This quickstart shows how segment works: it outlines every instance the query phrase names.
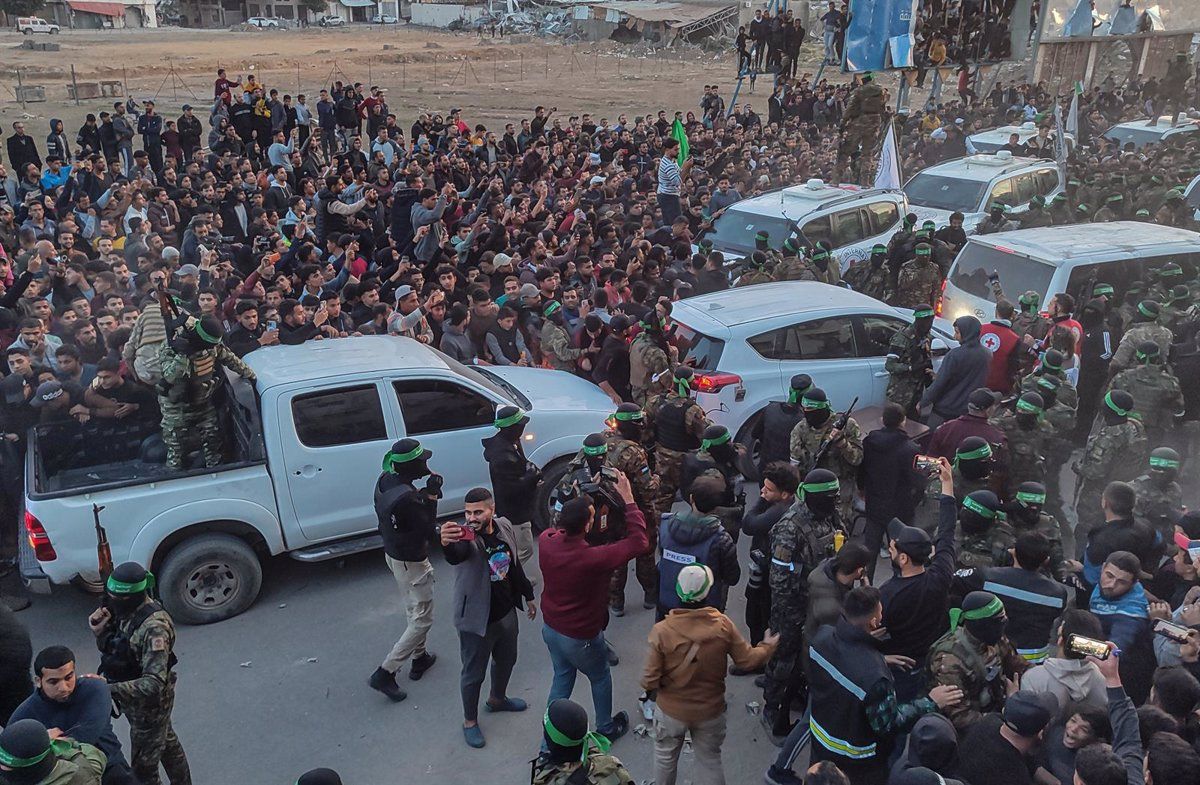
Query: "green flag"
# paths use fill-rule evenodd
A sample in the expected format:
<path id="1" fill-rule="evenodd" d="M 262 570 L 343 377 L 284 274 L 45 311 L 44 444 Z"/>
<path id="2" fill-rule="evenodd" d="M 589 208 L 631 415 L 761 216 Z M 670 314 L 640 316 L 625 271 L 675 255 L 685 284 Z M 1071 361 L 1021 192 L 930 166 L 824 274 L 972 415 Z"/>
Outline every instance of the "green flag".
<path id="1" fill-rule="evenodd" d="M 680 146 L 677 158 L 677 164 L 682 165 L 689 156 L 690 152 L 689 144 L 686 132 L 681 121 L 677 117 L 674 121 L 672 128 L 672 137 L 678 141 Z"/>

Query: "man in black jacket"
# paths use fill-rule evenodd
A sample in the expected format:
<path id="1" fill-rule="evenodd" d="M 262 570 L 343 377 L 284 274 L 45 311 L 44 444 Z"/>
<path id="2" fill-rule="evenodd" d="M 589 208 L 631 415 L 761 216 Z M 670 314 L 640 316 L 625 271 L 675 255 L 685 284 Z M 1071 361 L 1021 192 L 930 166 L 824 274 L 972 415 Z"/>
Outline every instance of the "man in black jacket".
<path id="1" fill-rule="evenodd" d="M 319 308 L 314 315 L 312 321 L 308 320 L 306 311 L 299 301 L 292 299 L 288 299 L 281 302 L 278 310 L 281 321 L 279 328 L 279 343 L 286 345 L 299 345 L 322 334 L 320 328 L 328 319 L 327 309 Z"/>
<path id="2" fill-rule="evenodd" d="M 521 437 L 530 418 L 516 406 L 502 406 L 497 410 L 494 423 L 499 433 L 482 441 L 495 501 L 495 514 L 511 522 L 516 537 L 517 555 L 533 586 L 537 587 L 538 579 L 532 567 L 533 545 L 532 523 L 537 495 L 536 491 L 542 475 L 541 470 L 527 459 L 521 445 Z"/>
<path id="3" fill-rule="evenodd" d="M 429 469 L 427 463 L 432 454 L 414 439 L 406 438 L 394 443 L 383 459 L 383 470 L 374 490 L 374 504 L 385 553 L 385 560 L 406 599 L 407 628 L 382 663 L 369 678 L 369 685 L 397 702 L 404 700 L 407 694 L 396 684 L 395 675 L 406 660 L 412 657 L 410 678 L 417 681 L 436 662 L 436 655 L 426 650 L 426 640 L 432 621 L 434 575 L 428 556 L 430 543 L 436 541 L 437 500 L 441 497 L 442 477 Z M 418 490 L 414 484 L 422 477 L 427 477 L 423 488 Z"/>
<path id="4" fill-rule="evenodd" d="M 915 515 L 915 506 L 925 488 L 926 476 L 914 468 L 913 461 L 917 453 L 916 446 L 904 429 L 905 419 L 903 408 L 897 403 L 887 403 L 882 412 L 882 427 L 868 434 L 863 441 L 863 460 L 860 469 L 860 484 L 865 498 L 867 518 L 864 542 L 873 554 L 878 553 L 888 521 L 893 517 L 911 525 Z M 867 568 L 867 575 L 873 580 L 876 565 L 873 559 Z"/>
<path id="5" fill-rule="evenodd" d="M 746 588 L 746 621 L 752 646 L 761 642 L 769 625 L 771 602 L 770 588 L 767 582 L 767 573 L 769 569 L 770 529 L 795 502 L 795 495 L 800 483 L 798 469 L 787 460 L 771 462 L 761 470 L 762 479 L 759 498 L 742 519 L 741 530 L 751 537 L 751 561 L 749 577 Z M 741 675 L 735 667 L 731 674 Z"/>

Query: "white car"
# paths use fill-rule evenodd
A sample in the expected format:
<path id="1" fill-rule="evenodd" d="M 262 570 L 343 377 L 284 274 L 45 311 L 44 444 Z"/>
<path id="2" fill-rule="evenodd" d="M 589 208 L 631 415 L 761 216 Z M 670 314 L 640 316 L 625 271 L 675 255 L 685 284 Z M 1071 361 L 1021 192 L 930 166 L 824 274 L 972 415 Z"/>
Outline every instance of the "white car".
<path id="1" fill-rule="evenodd" d="M 992 204 L 998 202 L 1005 204 L 1016 218 L 1025 210 L 1035 195 L 1041 195 L 1047 202 L 1062 189 L 1058 169 L 1053 161 L 1013 156 L 1007 150 L 992 154 L 978 154 L 943 162 L 922 170 L 909 179 L 904 188 L 911 211 L 918 216 L 919 221 L 932 220 L 940 227 L 948 225 L 951 213 L 958 211 L 964 215 L 964 229 L 969 235 L 986 216 Z"/>
<path id="2" fill-rule="evenodd" d="M 1200 174 L 1190 182 L 1185 191 L 1185 200 L 1188 206 L 1192 208 L 1194 219 L 1200 220 Z"/>
<path id="3" fill-rule="evenodd" d="M 61 28 L 58 24 L 46 20 L 38 17 L 21 17 L 17 19 L 18 30 L 24 35 L 30 35 L 34 33 L 45 33 L 53 35 L 59 33 Z"/>
<path id="4" fill-rule="evenodd" d="M 755 428 L 767 403 L 786 399 L 791 377 L 806 372 L 827 395 L 835 411 L 845 409 L 857 395 L 860 407 L 884 405 L 889 373 L 883 368 L 892 334 L 912 322 L 912 314 L 851 290 L 815 282 L 780 282 L 742 287 L 674 302 L 671 319 L 678 324 L 676 332 L 681 362 L 691 362 L 697 370 L 693 385 L 697 400 L 714 423 L 723 424 L 753 454 Z M 933 346 L 938 359 L 955 344 L 949 324 L 935 320 Z"/>
<path id="5" fill-rule="evenodd" d="M 387 14 L 378 14 L 373 16 L 371 22 L 373 24 L 397 24 L 399 20 L 395 16 Z"/>
<path id="6" fill-rule="evenodd" d="M 1116 124 L 1103 133 L 1103 137 L 1116 141 L 1122 148 L 1127 144 L 1131 143 L 1138 149 L 1146 145 L 1160 143 L 1170 138 L 1183 134 L 1194 134 L 1200 132 L 1200 121 L 1191 120 L 1181 115 L 1178 122 L 1173 124 L 1172 116 L 1161 116 L 1153 125 L 1145 120 L 1136 120 Z"/>
<path id="7" fill-rule="evenodd" d="M 326 15 L 321 17 L 317 20 L 316 25 L 322 27 L 336 27 L 343 26 L 347 23 L 341 16 Z"/>
<path id="8" fill-rule="evenodd" d="M 869 258 L 872 246 L 877 243 L 886 243 L 898 228 L 907 207 L 904 194 L 897 190 L 866 189 L 853 185 L 829 185 L 818 179 L 812 179 L 803 184 L 739 201 L 728 207 L 705 238 L 712 240 L 714 249 L 722 252 L 728 261 L 735 261 L 751 254 L 755 249 L 755 235 L 762 230 L 768 233 L 770 248 L 780 249 L 784 240 L 798 235 L 801 244 L 811 246 L 820 240 L 828 245 L 844 271 L 854 262 Z"/>
<path id="9" fill-rule="evenodd" d="M 1033 122 L 1027 122 L 1016 126 L 1003 126 L 978 132 L 968 137 L 977 154 L 993 154 L 998 152 L 1009 143 L 1012 135 L 1017 134 L 1019 143 L 1024 144 L 1037 137 L 1038 133 L 1038 126 Z M 1068 150 L 1073 149 L 1075 142 L 1074 135 L 1067 134 Z"/>
<path id="10" fill-rule="evenodd" d="M 247 19 L 246 23 L 253 26 L 261 28 L 279 28 L 283 26 L 277 18 L 256 16 Z"/>

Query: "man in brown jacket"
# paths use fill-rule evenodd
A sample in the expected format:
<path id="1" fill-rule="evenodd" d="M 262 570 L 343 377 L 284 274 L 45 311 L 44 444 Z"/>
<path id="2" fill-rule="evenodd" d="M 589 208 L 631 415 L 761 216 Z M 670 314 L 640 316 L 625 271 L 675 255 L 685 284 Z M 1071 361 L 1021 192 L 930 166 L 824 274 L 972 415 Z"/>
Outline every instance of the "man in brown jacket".
<path id="1" fill-rule="evenodd" d="M 713 587 L 714 575 L 707 566 L 695 563 L 681 569 L 676 584 L 676 591 L 683 604 L 654 626 L 649 637 L 649 652 L 641 685 L 650 694 L 657 692 L 657 707 L 655 711 L 655 782 L 659 785 L 675 785 L 679 758 L 686 735 L 690 733 L 696 758 L 695 785 L 726 785 L 720 756 L 726 730 L 725 677 L 729 658 L 741 669 L 754 670 L 765 664 L 778 644 L 779 635 L 769 631 L 758 646 L 750 647 L 729 618 L 715 608 L 703 606 L 704 599 Z"/>

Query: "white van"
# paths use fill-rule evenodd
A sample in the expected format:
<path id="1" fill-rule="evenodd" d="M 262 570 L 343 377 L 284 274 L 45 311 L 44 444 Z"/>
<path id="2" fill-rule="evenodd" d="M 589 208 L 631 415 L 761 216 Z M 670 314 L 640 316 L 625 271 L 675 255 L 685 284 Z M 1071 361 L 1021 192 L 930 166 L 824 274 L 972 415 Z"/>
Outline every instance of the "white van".
<path id="1" fill-rule="evenodd" d="M 801 243 L 810 246 L 820 241 L 829 246 L 844 272 L 854 262 L 869 258 L 872 246 L 877 243 L 886 243 L 897 230 L 907 207 L 904 194 L 899 190 L 867 189 L 852 185 L 829 185 L 818 179 L 812 179 L 803 184 L 739 201 L 728 207 L 705 237 L 713 242 L 713 248 L 723 253 L 728 261 L 735 261 L 750 255 L 755 249 L 755 235 L 762 230 L 768 233 L 770 247 L 778 250 L 786 239 L 797 235 Z"/>
<path id="2" fill-rule="evenodd" d="M 55 34 L 61 31 L 59 25 L 38 17 L 21 17 L 17 19 L 18 30 L 25 35 L 30 35 L 34 33 L 40 33 Z"/>
<path id="3" fill-rule="evenodd" d="M 1161 116 L 1153 124 L 1141 119 L 1116 124 L 1104 132 L 1103 136 L 1118 143 L 1122 148 L 1130 142 L 1138 149 L 1150 144 L 1155 144 L 1163 142 L 1170 138 L 1183 134 L 1194 134 L 1200 132 L 1200 122 L 1192 120 L 1181 114 L 1175 118 L 1168 116 Z"/>
<path id="4" fill-rule="evenodd" d="M 1077 297 L 1095 272 L 1096 281 L 1113 284 L 1119 298 L 1132 281 L 1148 279 L 1149 271 L 1171 260 L 1196 268 L 1200 263 L 1200 233 L 1148 223 L 1122 221 L 1059 226 L 971 236 L 956 258 L 948 274 L 938 314 L 951 321 L 962 315 L 973 315 L 985 322 L 994 317 L 995 299 L 988 281 L 988 274 L 997 273 L 1005 296 L 1013 301 L 1026 291 L 1035 291 L 1040 295 L 1043 306 L 1057 293 L 1066 292 Z"/>

